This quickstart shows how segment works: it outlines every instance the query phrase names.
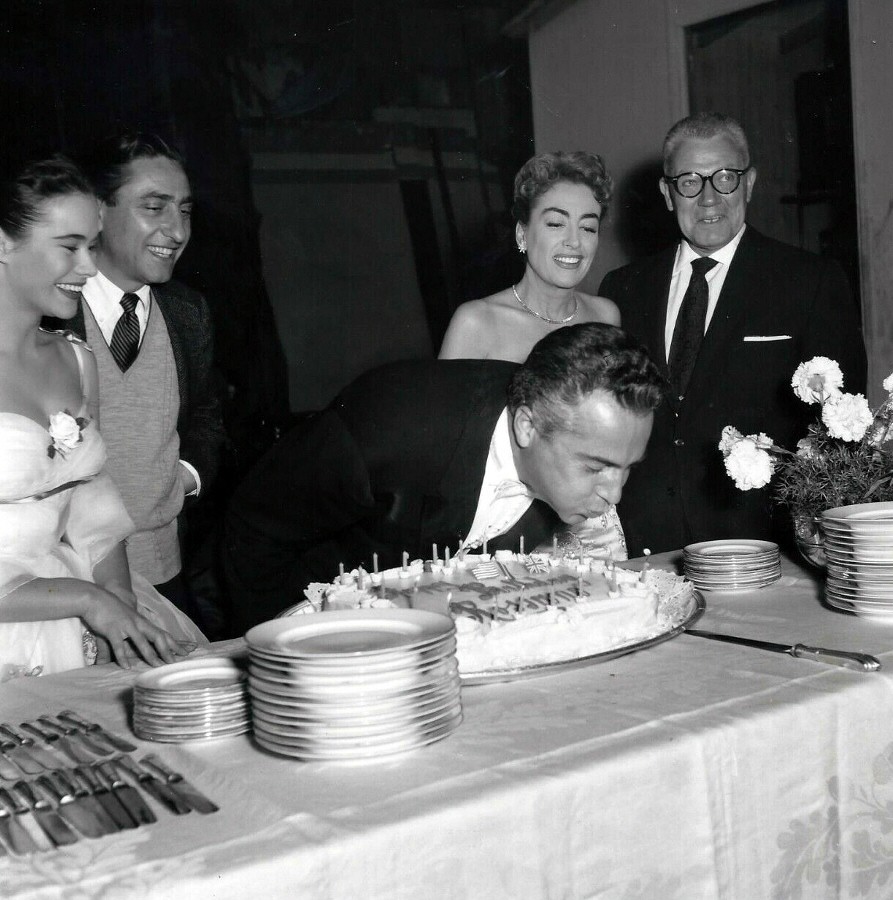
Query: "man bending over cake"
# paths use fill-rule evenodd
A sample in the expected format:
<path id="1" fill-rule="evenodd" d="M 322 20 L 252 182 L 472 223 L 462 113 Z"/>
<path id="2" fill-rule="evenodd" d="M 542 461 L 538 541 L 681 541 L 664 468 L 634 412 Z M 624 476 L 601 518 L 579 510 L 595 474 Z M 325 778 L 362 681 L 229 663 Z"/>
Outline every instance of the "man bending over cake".
<path id="1" fill-rule="evenodd" d="M 366 373 L 346 388 L 327 409 L 291 431 L 261 460 L 234 495 L 226 521 L 223 566 L 233 628 L 238 634 L 300 600 L 308 582 L 330 580 L 340 564 L 371 568 L 373 553 L 382 568 L 400 565 L 406 552 L 410 559 L 429 556 L 433 543 L 455 552 L 488 544 L 488 549 L 517 549 L 521 536 L 529 550 L 551 539 L 556 532 L 599 514 L 619 500 L 630 470 L 644 455 L 665 382 L 644 349 L 622 329 L 602 323 L 586 323 L 556 330 L 537 343 L 524 364 L 492 360 L 423 360 L 392 363 Z"/>

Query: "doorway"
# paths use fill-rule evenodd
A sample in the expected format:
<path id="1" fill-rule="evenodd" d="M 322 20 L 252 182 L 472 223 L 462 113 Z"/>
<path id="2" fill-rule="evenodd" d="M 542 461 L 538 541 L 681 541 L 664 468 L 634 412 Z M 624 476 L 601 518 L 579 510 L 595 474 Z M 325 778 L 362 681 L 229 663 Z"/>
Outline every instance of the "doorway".
<path id="1" fill-rule="evenodd" d="M 760 175 L 749 209 L 747 220 L 762 232 L 777 239 L 838 260 L 848 275 L 854 297 L 859 298 L 859 267 L 847 1 L 845 0 L 779 0 L 689 26 L 685 29 L 690 112 L 720 110 L 740 120 L 746 129 L 751 147 L 751 158 Z"/>

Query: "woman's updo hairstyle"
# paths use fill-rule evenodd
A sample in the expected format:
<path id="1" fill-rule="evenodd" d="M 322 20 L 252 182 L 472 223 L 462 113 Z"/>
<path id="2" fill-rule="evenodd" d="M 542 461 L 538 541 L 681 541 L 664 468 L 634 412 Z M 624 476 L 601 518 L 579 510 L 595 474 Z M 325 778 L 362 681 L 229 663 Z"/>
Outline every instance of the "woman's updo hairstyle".
<path id="1" fill-rule="evenodd" d="M 583 151 L 564 152 L 560 151 L 534 156 L 524 164 L 515 177 L 512 214 L 515 221 L 527 226 L 534 202 L 555 184 L 559 182 L 570 182 L 587 186 L 601 206 L 603 218 L 606 213 L 612 193 L 613 183 L 600 156 Z"/>
<path id="2" fill-rule="evenodd" d="M 47 159 L 28 163 L 0 183 L 0 228 L 11 239 L 21 239 L 30 228 L 42 219 L 41 204 L 58 197 L 74 194 L 94 195 L 94 191 L 87 177 L 76 164 L 66 157 L 58 155 Z"/>

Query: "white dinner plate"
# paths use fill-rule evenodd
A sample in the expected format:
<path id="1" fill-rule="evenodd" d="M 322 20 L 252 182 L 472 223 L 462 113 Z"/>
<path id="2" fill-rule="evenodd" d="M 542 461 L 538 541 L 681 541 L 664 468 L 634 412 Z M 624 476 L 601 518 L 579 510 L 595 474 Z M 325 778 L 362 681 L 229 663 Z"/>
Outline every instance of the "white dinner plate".
<path id="1" fill-rule="evenodd" d="M 206 657 L 161 666 L 152 669 L 137 676 L 133 686 L 137 690 L 144 689 L 156 691 L 200 691 L 205 689 L 227 687 L 241 683 L 245 680 L 245 672 L 234 660 L 224 657 Z"/>
<path id="2" fill-rule="evenodd" d="M 778 545 L 772 542 L 753 539 L 724 539 L 699 542 L 687 545 L 682 552 L 686 554 L 714 557 L 747 556 L 755 554 L 770 554 L 778 552 Z"/>
<path id="3" fill-rule="evenodd" d="M 334 611 L 274 620 L 255 626 L 246 633 L 245 638 L 250 647 L 295 657 L 335 657 L 365 654 L 387 653 L 402 649 L 406 650 L 454 633 L 455 627 L 452 619 L 446 615 L 413 609 L 389 609 L 385 610 L 352 610 Z"/>

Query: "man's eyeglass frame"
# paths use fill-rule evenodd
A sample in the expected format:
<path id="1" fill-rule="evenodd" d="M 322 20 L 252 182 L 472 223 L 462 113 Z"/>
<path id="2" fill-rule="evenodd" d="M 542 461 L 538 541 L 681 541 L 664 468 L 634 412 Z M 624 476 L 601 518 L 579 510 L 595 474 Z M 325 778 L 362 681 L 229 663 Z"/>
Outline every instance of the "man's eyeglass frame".
<path id="1" fill-rule="evenodd" d="M 677 194 L 687 199 L 693 199 L 699 196 L 703 192 L 705 184 L 709 181 L 714 190 L 718 193 L 725 196 L 732 194 L 740 187 L 742 177 L 753 167 L 749 166 L 743 169 L 738 169 L 723 167 L 706 176 L 696 172 L 689 172 L 681 173 L 675 176 L 662 176 L 665 182 L 672 185 Z M 715 176 L 721 173 L 734 173 L 737 177 L 737 182 L 731 190 L 723 191 L 714 181 Z M 679 188 L 678 183 L 679 179 L 692 177 L 697 176 L 700 180 L 700 188 L 693 194 L 684 194 Z"/>

